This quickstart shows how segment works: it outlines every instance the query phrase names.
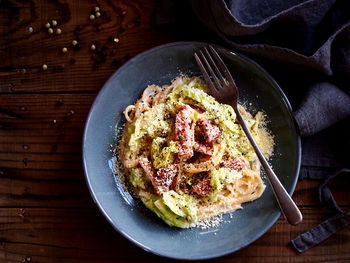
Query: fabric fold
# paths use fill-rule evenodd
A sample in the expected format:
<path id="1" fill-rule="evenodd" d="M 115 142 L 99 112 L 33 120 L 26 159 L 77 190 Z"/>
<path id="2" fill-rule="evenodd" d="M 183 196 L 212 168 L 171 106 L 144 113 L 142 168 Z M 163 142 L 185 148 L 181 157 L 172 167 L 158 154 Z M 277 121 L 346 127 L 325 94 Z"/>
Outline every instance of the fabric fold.
<path id="1" fill-rule="evenodd" d="M 298 124 L 300 132 L 302 136 L 308 136 L 316 133 L 350 116 L 350 97 L 334 85 L 330 83 L 323 82 L 314 84 L 309 90 L 299 109 L 294 114 L 296 120 Z"/>
<path id="2" fill-rule="evenodd" d="M 339 230 L 349 225 L 350 225 L 350 211 L 342 211 L 336 202 L 328 186 L 328 182 L 334 178 L 342 174 L 350 173 L 350 169 L 341 169 L 336 172 L 328 176 L 319 187 L 319 199 L 321 203 L 325 205 L 325 207 L 334 213 L 337 213 L 335 215 L 307 231 L 301 234 L 291 241 L 291 243 L 296 250 L 301 253 L 317 245 L 335 233 Z"/>
<path id="3" fill-rule="evenodd" d="M 329 76 L 336 74 L 341 74 L 348 78 L 346 72 L 350 72 L 350 65 L 345 63 L 346 70 L 337 68 L 338 63 L 333 59 L 344 60 L 335 56 L 332 48 L 333 42 L 337 40 L 337 49 L 345 49 L 349 51 L 345 56 L 350 60 L 350 47 L 346 40 L 339 36 L 350 30 L 350 1 L 342 0 L 311 0 L 305 1 L 299 0 L 276 0 L 267 2 L 242 0 L 192 0 L 192 8 L 200 21 L 224 40 L 229 45 L 241 51 L 276 62 L 292 64 L 296 66 L 301 65 L 320 72 Z"/>

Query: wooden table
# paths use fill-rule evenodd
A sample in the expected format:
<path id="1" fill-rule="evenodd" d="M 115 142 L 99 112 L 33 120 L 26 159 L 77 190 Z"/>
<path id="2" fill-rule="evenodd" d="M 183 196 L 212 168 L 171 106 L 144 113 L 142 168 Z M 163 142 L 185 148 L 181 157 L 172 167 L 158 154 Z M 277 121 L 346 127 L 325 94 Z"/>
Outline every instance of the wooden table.
<path id="1" fill-rule="evenodd" d="M 188 40 L 219 42 L 214 36 L 194 22 L 193 18 L 187 17 L 189 23 L 186 27 L 163 30 L 154 25 L 155 3 L 151 1 L 78 0 L 74 1 L 30 1 L 13 0 L 0 2 L 0 207 L 0 262 L 165 262 L 172 261 L 148 253 L 137 247 L 116 232 L 103 217 L 94 204 L 87 188 L 82 169 L 81 152 L 82 133 L 87 113 L 98 91 L 113 72 L 129 58 L 143 51 L 160 44 L 173 41 Z M 304 180 L 298 183 L 294 197 L 304 216 L 304 222 L 296 227 L 289 226 L 283 217 L 261 238 L 249 246 L 235 253 L 216 260 L 220 262 L 350 262 L 350 228 L 344 229 L 316 247 L 302 254 L 295 252 L 290 245 L 290 240 L 330 216 L 329 212 L 320 206 L 316 196 L 319 182 Z M 340 179 L 335 181 L 337 200 L 343 208 L 349 208 L 350 202 L 345 186 L 347 182 Z M 51 35 L 44 25 L 54 19 L 58 24 Z M 92 13 L 96 16 L 95 5 L 100 7 L 100 16 L 93 20 L 88 19 Z M 78 39 L 79 46 L 74 48 L 71 42 Z M 94 52 L 90 48 L 93 43 L 97 47 Z M 61 52 L 64 47 L 69 50 L 65 53 Z M 61 34 L 57 34 L 57 28 L 61 28 Z M 45 63 L 47 70 L 41 68 Z"/>

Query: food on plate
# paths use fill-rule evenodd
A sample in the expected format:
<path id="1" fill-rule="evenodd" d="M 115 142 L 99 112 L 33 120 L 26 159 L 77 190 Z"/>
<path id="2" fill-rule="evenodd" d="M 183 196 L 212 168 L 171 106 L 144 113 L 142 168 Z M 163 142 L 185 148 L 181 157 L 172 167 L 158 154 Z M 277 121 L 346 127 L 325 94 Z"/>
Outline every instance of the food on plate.
<path id="1" fill-rule="evenodd" d="M 119 146 L 119 158 L 123 166 L 129 182 L 137 196 L 141 199 L 145 206 L 155 213 L 169 225 L 184 228 L 193 227 L 201 222 L 222 214 L 232 212 L 241 208 L 241 204 L 258 199 L 266 188 L 260 176 L 260 164 L 253 149 L 236 119 L 235 113 L 231 106 L 219 103 L 210 95 L 208 87 L 200 77 L 186 77 L 180 76 L 169 85 L 164 86 L 150 85 L 144 91 L 140 99 L 133 105 L 129 105 L 124 112 L 126 123 Z M 267 158 L 273 153 L 273 138 L 265 127 L 265 116 L 259 111 L 254 117 L 240 105 L 239 110 L 257 142 Z"/>

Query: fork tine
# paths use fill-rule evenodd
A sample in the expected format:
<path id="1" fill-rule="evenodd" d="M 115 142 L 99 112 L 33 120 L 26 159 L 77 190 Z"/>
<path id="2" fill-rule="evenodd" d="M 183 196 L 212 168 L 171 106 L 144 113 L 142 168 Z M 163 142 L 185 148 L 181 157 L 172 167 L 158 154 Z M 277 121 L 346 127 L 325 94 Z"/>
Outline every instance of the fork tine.
<path id="1" fill-rule="evenodd" d="M 214 61 L 207 48 L 204 48 L 205 52 L 206 52 L 207 56 L 209 59 L 217 74 L 221 81 L 222 85 L 226 84 L 226 82 L 220 71 L 216 65 L 216 63 Z"/>
<path id="2" fill-rule="evenodd" d="M 213 78 L 216 85 L 216 88 L 217 90 L 220 89 L 221 85 L 219 80 L 215 74 L 212 68 L 208 62 L 205 56 L 201 50 L 199 52 L 202 57 L 202 58 L 204 61 L 211 74 L 212 78 Z"/>
<path id="3" fill-rule="evenodd" d="M 215 59 L 224 73 L 225 76 L 227 80 L 235 85 L 235 83 L 231 74 L 228 69 L 224 63 L 221 58 L 216 51 L 210 44 L 209 47 L 211 50 L 213 54 Z"/>
<path id="4" fill-rule="evenodd" d="M 214 96 L 217 94 L 217 91 L 213 83 L 208 74 L 199 57 L 197 54 L 198 53 L 194 53 L 195 58 L 202 74 L 205 80 Z"/>

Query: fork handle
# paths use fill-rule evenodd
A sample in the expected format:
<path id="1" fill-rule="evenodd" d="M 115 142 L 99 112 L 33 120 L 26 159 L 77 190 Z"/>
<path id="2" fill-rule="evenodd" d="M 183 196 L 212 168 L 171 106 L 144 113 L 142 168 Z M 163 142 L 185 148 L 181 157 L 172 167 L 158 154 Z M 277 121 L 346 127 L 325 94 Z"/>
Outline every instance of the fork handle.
<path id="1" fill-rule="evenodd" d="M 281 210 L 285 216 L 288 222 L 292 225 L 296 225 L 302 222 L 302 215 L 300 211 L 290 196 L 285 189 L 272 169 L 266 160 L 263 154 L 257 144 L 250 131 L 247 127 L 240 113 L 236 107 L 235 108 L 236 116 L 243 130 L 248 138 L 254 149 L 257 155 L 260 162 L 266 173 L 275 195 Z"/>

